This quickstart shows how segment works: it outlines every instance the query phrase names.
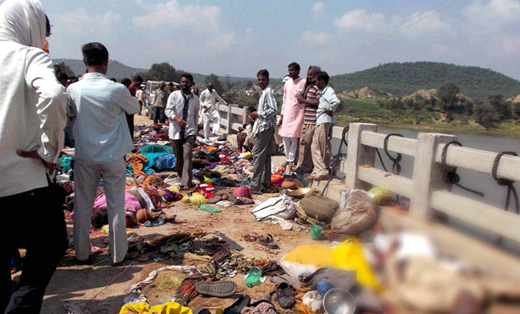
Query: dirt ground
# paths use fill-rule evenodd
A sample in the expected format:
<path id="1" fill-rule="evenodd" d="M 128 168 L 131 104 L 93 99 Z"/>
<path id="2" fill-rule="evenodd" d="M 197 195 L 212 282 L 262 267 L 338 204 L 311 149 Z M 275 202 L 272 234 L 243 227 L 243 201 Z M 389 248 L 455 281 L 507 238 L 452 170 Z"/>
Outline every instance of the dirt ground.
<path id="1" fill-rule="evenodd" d="M 69 250 L 56 271 L 46 291 L 41 313 L 46 314 L 67 313 L 64 305 L 72 305 L 77 309 L 82 309 L 71 313 L 109 314 L 118 313 L 123 304 L 123 299 L 129 292 L 131 285 L 139 282 L 147 277 L 151 271 L 170 265 L 191 265 L 198 268 L 207 264 L 209 257 L 190 254 L 185 254 L 182 259 L 151 259 L 147 261 L 129 260 L 122 265 L 115 267 L 111 266 L 107 250 L 94 258 L 94 266 L 75 266 L 73 250 Z M 216 236 L 226 241 L 232 249 L 238 250 L 245 255 L 259 259 L 280 261 L 284 255 L 300 245 L 312 243 L 329 244 L 326 240 L 315 241 L 310 238 L 308 227 L 301 231 L 283 231 L 280 226 L 256 222 L 250 211 L 257 205 L 245 205 L 222 208 L 222 213 L 209 213 L 180 202 L 175 202 L 174 206 L 162 209 L 165 213 L 177 215 L 176 222 L 150 228 L 144 227 L 134 228 L 132 232 L 147 239 L 179 233 L 190 233 L 196 230 L 203 230 L 207 233 L 203 240 Z M 181 278 L 185 275 L 171 271 L 166 271 L 159 274 L 154 282 L 141 290 L 150 303 L 167 301 L 175 296 L 175 288 L 166 287 L 166 283 L 174 277 Z M 268 280 L 255 288 L 247 288 L 243 283 L 244 275 L 239 274 L 231 279 L 239 285 L 236 294 L 247 294 L 252 298 L 258 298 L 273 291 L 275 285 Z M 224 309 L 235 301 L 234 297 L 221 299 L 198 296 L 188 305 L 193 309 L 202 306 L 209 308 L 213 314 L 218 307 Z M 253 232 L 264 235 L 271 234 L 280 248 L 272 251 L 257 242 L 246 242 L 243 236 Z M 519 307 L 517 302 L 513 305 L 502 303 L 491 307 L 487 313 L 518 313 Z M 150 125 L 151 121 L 144 116 L 135 115 L 135 125 Z M 106 248 L 103 236 L 91 236 L 93 245 Z M 401 308 L 394 308 L 390 313 L 415 313 L 417 312 Z M 283 156 L 273 157 L 273 164 L 278 165 L 283 162 Z M 263 201 L 275 195 L 257 195 L 254 199 Z M 72 238 L 72 221 L 67 220 L 68 234 Z M 292 313 L 278 308 L 282 314 Z M 20 276 L 19 272 L 12 277 L 16 279 Z"/>
<path id="2" fill-rule="evenodd" d="M 164 213 L 177 215 L 176 222 L 150 228 L 144 227 L 136 228 L 131 231 L 147 239 L 169 234 L 190 232 L 201 228 L 208 233 L 205 238 L 217 236 L 229 243 L 231 247 L 251 257 L 279 261 L 283 255 L 298 246 L 306 243 L 327 242 L 311 240 L 308 229 L 301 231 L 283 231 L 280 226 L 256 222 L 250 211 L 257 205 L 245 205 L 222 208 L 222 213 L 209 213 L 180 202 L 175 202 L 173 207 L 163 209 Z M 123 298 L 129 292 L 130 286 L 146 278 L 150 272 L 164 266 L 179 263 L 171 259 L 142 262 L 131 260 L 118 267 L 111 267 L 107 252 L 95 257 L 94 262 L 99 264 L 92 267 L 74 265 L 73 256 L 70 251 L 55 273 L 47 289 L 41 313 L 46 314 L 66 313 L 63 303 L 71 303 L 94 314 L 118 313 L 123 304 Z M 160 289 L 155 286 L 166 276 L 176 275 L 169 271 L 160 274 L 154 283 L 142 290 L 151 303 L 173 298 L 176 289 Z M 238 283 L 237 294 L 246 293 L 254 298 L 274 289 L 274 284 L 267 281 L 261 285 L 253 288 L 247 288 L 243 283 L 244 275 L 239 274 L 232 279 Z M 224 308 L 234 302 L 234 298 L 222 299 L 197 296 L 190 304 L 193 309 L 201 305 L 211 309 Z M 265 235 L 270 233 L 281 248 L 277 250 L 271 250 L 256 242 L 246 242 L 242 235 L 255 232 Z M 193 265 L 197 267 L 208 264 L 205 256 L 186 254 L 181 265 Z M 136 125 L 151 123 L 149 119 L 135 115 Z M 254 198 L 262 201 L 273 195 L 259 195 Z M 72 221 L 67 220 L 68 232 L 72 237 Z M 102 246 L 102 238 L 95 238 L 92 244 Z"/>

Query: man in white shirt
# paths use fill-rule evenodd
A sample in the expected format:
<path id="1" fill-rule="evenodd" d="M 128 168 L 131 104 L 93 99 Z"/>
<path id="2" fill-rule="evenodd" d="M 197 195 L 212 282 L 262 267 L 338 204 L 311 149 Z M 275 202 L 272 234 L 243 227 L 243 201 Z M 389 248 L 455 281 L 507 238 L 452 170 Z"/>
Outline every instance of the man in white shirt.
<path id="1" fill-rule="evenodd" d="M 142 109 L 144 107 L 146 107 L 147 103 L 149 103 L 151 100 L 150 96 L 146 93 L 145 89 L 145 85 L 141 85 L 139 89 L 136 92 L 136 98 L 138 99 L 140 106 L 140 108 L 138 114 L 141 115 Z"/>
<path id="2" fill-rule="evenodd" d="M 185 187 L 189 188 L 193 187 L 192 180 L 192 161 L 193 155 L 192 151 L 195 143 L 195 138 L 197 131 L 197 124 L 200 109 L 199 98 L 191 89 L 194 84 L 192 75 L 184 72 L 181 76 L 181 89 L 171 93 L 168 99 L 165 111 L 165 114 L 170 121 L 169 136 L 172 142 L 172 146 L 176 159 L 176 169 L 181 179 L 181 188 Z"/>
<path id="3" fill-rule="evenodd" d="M 62 207 L 64 198 L 60 199 L 57 186 L 49 184 L 49 179 L 46 173 L 53 174 L 54 165 L 63 146 L 64 128 L 66 121 L 66 99 L 65 90 L 56 79 L 53 64 L 48 54 L 43 49 L 46 44 L 46 36 L 50 36 L 50 25 L 39 0 L 6 0 L 0 6 L 0 85 L 2 89 L 0 96 L 0 200 L 2 216 L 0 223 L 0 237 L 2 245 L 0 251 L 0 313 L 39 313 L 46 288 L 67 247 L 67 236 Z M 10 271 L 10 262 L 14 251 L 24 247 L 27 252 L 22 268 L 22 273 L 17 287 L 13 290 Z"/>
<path id="4" fill-rule="evenodd" d="M 103 187 L 107 200 L 109 227 L 109 246 L 113 264 L 120 264 L 125 258 L 128 246 L 126 235 L 125 213 L 124 209 L 126 164 L 123 157 L 134 148 L 126 118 L 126 114 L 133 115 L 139 111 L 139 104 L 137 99 L 131 96 L 130 92 L 124 85 L 112 82 L 105 75 L 107 71 L 109 57 L 107 49 L 100 43 L 87 43 L 82 48 L 83 58 L 87 71 L 82 80 L 68 87 L 69 101 L 74 113 L 75 119 L 73 130 L 75 141 L 75 186 L 74 245 L 77 259 L 81 262 L 88 262 L 91 249 L 89 236 L 91 219 L 96 192 L 101 177 L 103 177 Z"/>
<path id="5" fill-rule="evenodd" d="M 227 105 L 227 102 L 221 98 L 213 87 L 212 83 L 208 83 L 206 88 L 200 95 L 200 102 L 202 119 L 204 131 L 204 136 L 207 140 L 210 135 L 210 123 L 213 122 L 213 135 L 218 136 L 220 132 L 220 116 L 217 105 L 217 101 L 226 105 Z"/>

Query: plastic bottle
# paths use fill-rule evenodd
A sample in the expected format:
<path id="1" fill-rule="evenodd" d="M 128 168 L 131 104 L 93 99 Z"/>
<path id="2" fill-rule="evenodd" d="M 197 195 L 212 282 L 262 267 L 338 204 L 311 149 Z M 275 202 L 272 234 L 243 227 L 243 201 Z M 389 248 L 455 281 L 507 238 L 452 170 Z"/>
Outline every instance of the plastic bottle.
<path id="1" fill-rule="evenodd" d="M 203 204 L 201 206 L 200 204 L 198 208 L 205 211 L 215 213 L 220 213 L 223 211 L 219 209 L 209 205 Z"/>

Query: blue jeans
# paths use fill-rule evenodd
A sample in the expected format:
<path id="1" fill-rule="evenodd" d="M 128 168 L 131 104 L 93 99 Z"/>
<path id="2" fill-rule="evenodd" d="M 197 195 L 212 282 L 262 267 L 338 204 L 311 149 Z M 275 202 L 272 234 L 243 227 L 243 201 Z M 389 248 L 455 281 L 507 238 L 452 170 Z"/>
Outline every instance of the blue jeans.
<path id="1" fill-rule="evenodd" d="M 64 199 L 60 194 L 60 187 L 51 186 L 1 198 L 3 220 L 0 220 L 0 278 L 0 313 L 39 313 L 46 288 L 67 247 L 67 234 L 62 207 Z M 10 262 L 14 248 L 25 248 L 27 252 L 18 284 L 13 291 L 10 272 Z"/>

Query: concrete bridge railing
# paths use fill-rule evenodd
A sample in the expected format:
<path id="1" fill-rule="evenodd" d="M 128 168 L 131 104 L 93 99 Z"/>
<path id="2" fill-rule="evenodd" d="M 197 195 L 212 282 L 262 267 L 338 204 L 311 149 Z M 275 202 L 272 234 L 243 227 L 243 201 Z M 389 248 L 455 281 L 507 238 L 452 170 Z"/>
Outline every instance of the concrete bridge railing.
<path id="1" fill-rule="evenodd" d="M 351 123 L 348 135 L 348 146 L 347 157 L 339 169 L 346 174 L 344 188 L 363 188 L 368 189 L 372 186 L 379 186 L 410 199 L 409 215 L 424 222 L 432 221 L 436 213 L 443 213 L 500 236 L 520 242 L 520 215 L 493 206 L 451 193 L 451 185 L 443 180 L 442 151 L 447 142 L 457 140 L 457 136 L 437 133 L 420 133 L 417 139 L 393 136 L 388 139 L 387 151 L 413 156 L 413 178 L 407 178 L 374 167 L 376 149 L 383 149 L 386 134 L 377 133 L 377 124 Z M 447 166 L 462 168 L 491 175 L 494 161 L 497 153 L 451 145 L 447 151 L 445 162 Z M 221 105 L 219 109 L 221 114 L 221 126 L 232 134 L 238 132 L 238 127 L 245 123 L 244 110 L 236 105 L 225 106 Z M 520 157 L 504 155 L 500 160 L 497 170 L 497 177 L 520 182 Z M 343 127 L 334 127 L 332 137 L 341 140 Z"/>

